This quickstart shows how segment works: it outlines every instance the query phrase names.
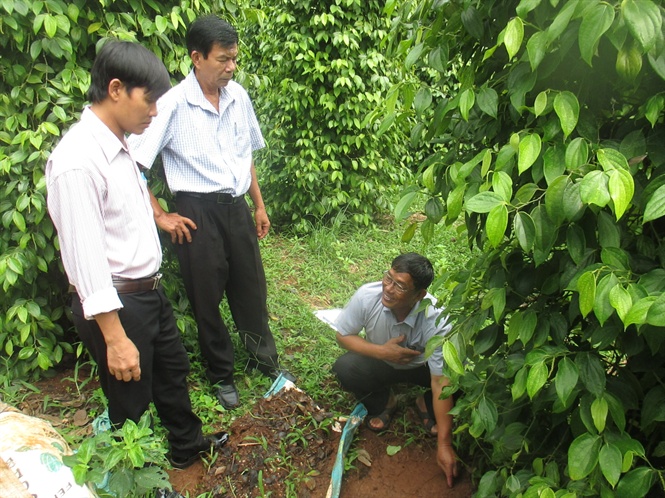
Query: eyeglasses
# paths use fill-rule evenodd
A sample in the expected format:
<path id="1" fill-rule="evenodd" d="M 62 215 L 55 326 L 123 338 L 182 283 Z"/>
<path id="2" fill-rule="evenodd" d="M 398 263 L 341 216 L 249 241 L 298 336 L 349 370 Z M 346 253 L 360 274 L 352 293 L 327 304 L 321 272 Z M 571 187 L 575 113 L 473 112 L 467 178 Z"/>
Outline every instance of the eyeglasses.
<path id="1" fill-rule="evenodd" d="M 401 284 L 392 278 L 389 273 L 389 269 L 383 272 L 383 284 L 388 285 L 392 284 L 394 286 L 395 290 L 398 294 L 403 294 L 411 290 L 406 288 Z"/>

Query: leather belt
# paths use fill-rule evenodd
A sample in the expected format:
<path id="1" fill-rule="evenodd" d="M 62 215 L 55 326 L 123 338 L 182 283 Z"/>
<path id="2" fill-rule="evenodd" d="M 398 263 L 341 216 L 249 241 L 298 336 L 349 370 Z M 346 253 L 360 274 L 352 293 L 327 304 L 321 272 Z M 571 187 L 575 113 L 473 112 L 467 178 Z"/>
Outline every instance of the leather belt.
<path id="1" fill-rule="evenodd" d="M 245 196 L 241 196 L 235 197 L 229 193 L 201 193 L 180 191 L 175 195 L 188 197 L 214 202 L 218 204 L 235 204 L 243 200 Z"/>
<path id="2" fill-rule="evenodd" d="M 153 276 L 139 279 L 131 279 L 113 280 L 113 286 L 119 294 L 121 294 L 144 292 L 158 289 L 163 274 L 158 273 Z M 69 293 L 77 293 L 75 286 L 69 284 Z"/>

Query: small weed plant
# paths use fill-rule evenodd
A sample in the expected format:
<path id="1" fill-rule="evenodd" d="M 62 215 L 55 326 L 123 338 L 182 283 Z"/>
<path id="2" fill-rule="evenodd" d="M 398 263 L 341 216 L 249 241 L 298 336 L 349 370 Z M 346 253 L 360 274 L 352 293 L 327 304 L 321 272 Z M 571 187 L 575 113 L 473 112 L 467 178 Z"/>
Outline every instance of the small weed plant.
<path id="1" fill-rule="evenodd" d="M 75 454 L 63 457 L 63 462 L 72 469 L 77 484 L 89 483 L 100 498 L 116 498 L 152 496 L 155 489 L 162 488 L 172 489 L 167 474 L 162 468 L 167 465 L 164 445 L 154 437 L 150 424 L 151 418 L 149 412 L 145 412 L 138 424 L 128 419 L 121 428 L 113 431 L 103 431 L 84 441 Z"/>

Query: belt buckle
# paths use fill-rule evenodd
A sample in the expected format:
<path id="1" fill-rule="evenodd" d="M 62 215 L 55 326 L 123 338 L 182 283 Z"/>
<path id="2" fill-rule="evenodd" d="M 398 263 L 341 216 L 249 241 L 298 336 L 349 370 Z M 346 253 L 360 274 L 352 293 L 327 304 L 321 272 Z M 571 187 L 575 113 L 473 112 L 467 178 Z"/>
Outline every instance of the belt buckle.
<path id="1" fill-rule="evenodd" d="M 158 287 L 162 277 L 162 275 L 161 273 L 157 273 L 152 277 L 153 281 L 152 289 L 150 290 L 156 290 Z"/>
<path id="2" fill-rule="evenodd" d="M 233 204 L 235 203 L 235 199 L 232 194 L 228 193 L 218 193 L 217 196 L 216 202 L 219 204 Z"/>

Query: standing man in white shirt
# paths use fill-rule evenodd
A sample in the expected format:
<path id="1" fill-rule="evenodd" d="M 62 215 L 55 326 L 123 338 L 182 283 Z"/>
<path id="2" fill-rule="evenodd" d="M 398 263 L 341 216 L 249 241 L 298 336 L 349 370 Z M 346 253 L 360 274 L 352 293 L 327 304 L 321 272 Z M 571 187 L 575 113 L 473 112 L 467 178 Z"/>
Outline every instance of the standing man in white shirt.
<path id="1" fill-rule="evenodd" d="M 407 253 L 394 258 L 390 269 L 385 271 L 382 281 L 362 285 L 340 313 L 335 322 L 336 336 L 339 345 L 349 351 L 336 360 L 333 369 L 343 389 L 351 392 L 367 409 L 367 428 L 379 432 L 388 428 L 397 406 L 397 401 L 391 391 L 393 385 L 401 383 L 413 384 L 429 388 L 425 395 L 417 398 L 416 409 L 426 430 L 437 439 L 437 462 L 446 475 L 448 486 L 452 486 L 458 473 L 456 455 L 452 443 L 452 417 L 449 412 L 455 404 L 452 397 L 441 399 L 442 388 L 450 382 L 443 375 L 443 357 L 441 348 L 436 348 L 428 359 L 424 354 L 427 343 L 431 338 L 447 334 L 451 327 L 442 309 L 429 305 L 421 310 L 421 300 L 426 299 L 436 302 L 427 290 L 434 277 L 433 265 L 427 258 L 416 253 Z M 365 337 L 358 336 L 364 329 Z"/>
<path id="2" fill-rule="evenodd" d="M 170 445 L 169 462 L 176 468 L 186 468 L 197 460 L 203 452 L 223 447 L 229 437 L 225 432 L 204 436 L 201 431 L 201 421 L 192 411 L 186 380 L 189 363 L 169 302 L 160 285 L 162 253 L 145 180 L 128 151 L 124 134 L 144 132 L 156 114 L 156 100 L 171 87 L 165 66 L 149 51 L 136 43 L 109 41 L 101 49 L 93 64 L 89 94 L 92 104 L 84 109 L 80 121 L 69 130 L 50 156 L 46 166 L 49 213 L 58 232 L 63 264 L 71 285 L 73 318 L 78 334 L 99 366 L 100 384 L 108 400 L 109 417 L 113 425 L 120 427 L 127 418 L 137 422 L 153 400 L 162 423 L 167 430 Z"/>
<path id="3" fill-rule="evenodd" d="M 252 152 L 265 146 L 249 95 L 233 78 L 238 56 L 238 34 L 231 24 L 211 14 L 195 20 L 188 29 L 186 45 L 194 66 L 188 77 L 158 100 L 159 114 L 145 134 L 130 137 L 130 148 L 138 163 L 149 169 L 160 153 L 169 188 L 176 196 L 177 213 L 165 213 L 153 197 L 156 225 L 169 233 L 174 241 L 187 294 L 197 322 L 200 348 L 207 364 L 207 375 L 222 406 L 231 410 L 239 405 L 239 397 L 234 381 L 234 351 L 229 331 L 220 314 L 219 305 L 225 294 L 242 342 L 250 356 L 250 366 L 275 379 L 281 372 L 292 381 L 292 376 L 280 369 L 275 342 L 269 326 L 266 282 L 258 241 L 267 235 L 270 225 L 257 179 Z M 254 207 L 254 219 L 245 199 L 248 192 Z"/>

